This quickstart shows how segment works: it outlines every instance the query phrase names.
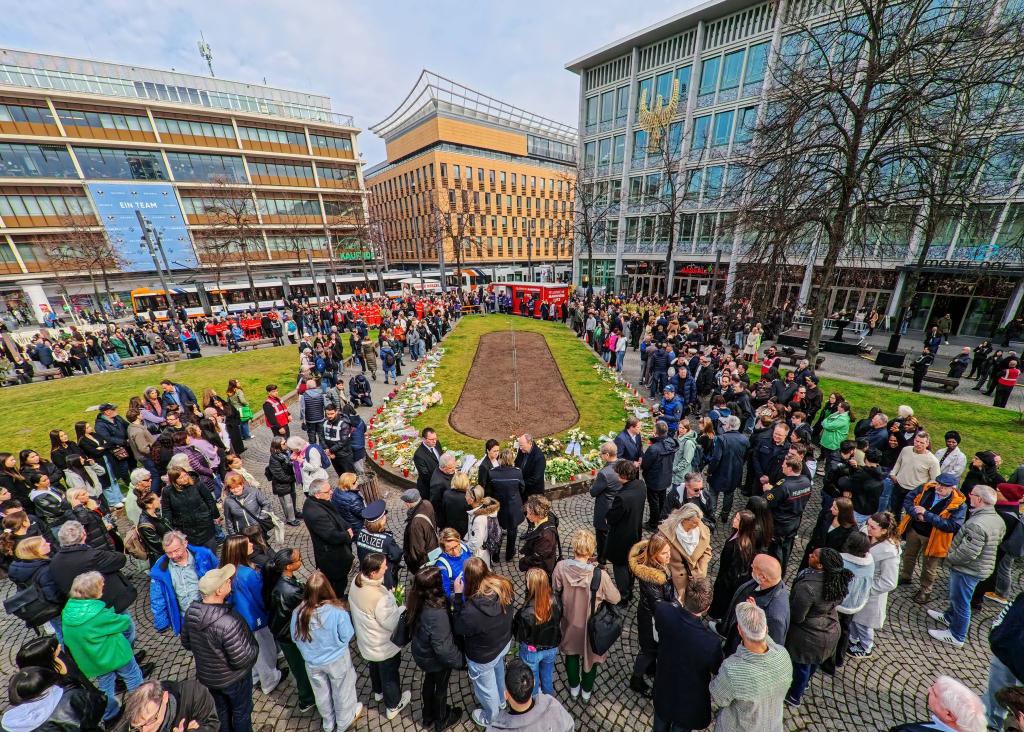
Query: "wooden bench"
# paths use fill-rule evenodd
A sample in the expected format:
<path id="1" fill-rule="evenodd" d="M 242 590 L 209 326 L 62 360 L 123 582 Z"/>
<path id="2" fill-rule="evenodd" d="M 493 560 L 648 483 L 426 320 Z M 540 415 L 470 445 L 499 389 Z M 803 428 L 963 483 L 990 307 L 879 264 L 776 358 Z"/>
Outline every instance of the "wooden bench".
<path id="1" fill-rule="evenodd" d="M 62 377 L 60 369 L 35 369 L 32 381 L 40 380 L 43 381 L 56 379 Z M 0 386 L 17 385 L 21 383 L 16 374 L 13 371 L 4 378 Z"/>
<path id="2" fill-rule="evenodd" d="M 946 375 L 940 371 L 931 370 L 921 379 L 925 383 L 934 384 L 942 388 L 942 390 L 948 393 L 955 391 L 959 384 L 959 379 L 953 378 Z M 907 381 L 912 383 L 913 377 L 913 370 L 883 367 L 880 370 L 883 382 L 888 382 L 889 378 L 893 377 Z"/>
<path id="3" fill-rule="evenodd" d="M 275 340 L 271 338 L 261 338 L 259 339 L 245 340 L 237 343 L 238 350 L 249 348 L 254 350 L 260 346 L 274 346 Z"/>
<path id="4" fill-rule="evenodd" d="M 182 355 L 181 351 L 175 350 L 168 350 L 163 353 L 163 360 L 166 362 L 175 362 L 181 359 Z"/>
<path id="5" fill-rule="evenodd" d="M 789 366 L 796 367 L 799 361 L 806 359 L 805 355 L 794 354 L 790 356 L 780 355 L 780 359 Z M 815 363 L 815 369 L 820 368 L 825 360 L 825 356 L 817 355 Z"/>

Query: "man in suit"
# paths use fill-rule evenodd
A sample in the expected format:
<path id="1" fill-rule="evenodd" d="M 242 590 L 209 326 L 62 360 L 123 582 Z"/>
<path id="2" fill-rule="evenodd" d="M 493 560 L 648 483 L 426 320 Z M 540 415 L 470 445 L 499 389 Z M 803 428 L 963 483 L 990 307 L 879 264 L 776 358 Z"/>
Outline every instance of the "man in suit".
<path id="1" fill-rule="evenodd" d="M 313 545 L 315 565 L 327 578 L 339 598 L 347 599 L 348 585 L 348 575 L 353 563 L 352 544 L 354 540 L 354 532 L 331 500 L 332 488 L 326 479 L 318 479 L 311 482 L 309 496 L 303 505 L 303 517 Z"/>
<path id="2" fill-rule="evenodd" d="M 451 525 L 446 519 L 445 511 L 443 505 L 445 493 L 450 486 L 458 465 L 457 459 L 453 453 L 446 452 L 441 455 L 438 466 L 430 477 L 429 488 L 429 500 L 434 509 L 438 528 L 445 528 Z"/>
<path id="3" fill-rule="evenodd" d="M 430 483 L 433 475 L 438 466 L 443 449 L 434 430 L 429 427 L 422 429 L 421 436 L 422 440 L 414 454 L 414 465 L 417 471 L 417 487 L 423 500 L 428 500 L 430 496 Z"/>
<path id="4" fill-rule="evenodd" d="M 537 447 L 529 433 L 525 433 L 518 437 L 518 453 L 514 464 L 522 472 L 525 485 L 524 498 L 531 495 L 542 495 L 544 491 L 544 475 L 546 467 L 546 459 L 542 451 Z"/>
<path id="5" fill-rule="evenodd" d="M 605 561 L 605 554 L 608 531 L 606 516 L 613 499 L 620 489 L 620 484 L 614 469 L 617 458 L 617 448 L 615 442 L 606 442 L 601 445 L 599 452 L 600 457 L 604 464 L 593 481 L 590 488 L 590 495 L 595 498 L 593 523 L 597 540 L 597 554 L 599 563 L 603 565 Z"/>
<path id="6" fill-rule="evenodd" d="M 614 440 L 617 450 L 617 455 L 619 459 L 632 461 L 639 467 L 643 452 L 642 441 L 640 436 L 641 428 L 640 420 L 635 416 L 629 416 L 626 421 L 624 430 L 618 434 Z"/>
<path id="7" fill-rule="evenodd" d="M 606 549 L 607 559 L 612 562 L 614 579 L 621 596 L 620 606 L 627 606 L 632 594 L 633 575 L 628 566 L 628 554 L 633 545 L 641 539 L 643 518 L 646 499 L 646 487 L 643 481 L 639 479 L 639 470 L 632 461 L 618 459 L 614 465 L 617 480 L 621 487 L 619 491 L 614 497 L 606 515 L 608 530 Z"/>

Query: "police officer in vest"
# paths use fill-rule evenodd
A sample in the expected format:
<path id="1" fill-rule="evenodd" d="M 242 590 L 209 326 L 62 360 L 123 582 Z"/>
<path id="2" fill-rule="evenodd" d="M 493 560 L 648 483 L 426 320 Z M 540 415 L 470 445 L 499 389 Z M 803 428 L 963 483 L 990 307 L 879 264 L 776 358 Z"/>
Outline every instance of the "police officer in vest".
<path id="1" fill-rule="evenodd" d="M 364 557 L 372 553 L 380 553 L 386 556 L 388 565 L 384 580 L 384 586 L 391 590 L 397 586 L 398 575 L 403 555 L 403 551 L 392 533 L 386 529 L 387 521 L 386 505 L 384 500 L 378 500 L 371 503 L 364 508 L 361 514 L 365 524 L 358 534 L 356 546 L 358 560 L 361 562 Z"/>

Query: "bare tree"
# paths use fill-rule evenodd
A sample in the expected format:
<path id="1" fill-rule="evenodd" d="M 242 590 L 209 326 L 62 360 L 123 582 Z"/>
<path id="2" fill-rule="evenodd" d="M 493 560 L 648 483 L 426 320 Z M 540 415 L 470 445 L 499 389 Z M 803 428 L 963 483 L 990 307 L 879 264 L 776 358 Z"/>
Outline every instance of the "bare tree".
<path id="1" fill-rule="evenodd" d="M 264 252 L 264 239 L 259 229 L 255 201 L 250 191 L 240 187 L 225 179 L 218 179 L 202 201 L 211 237 L 217 240 L 231 251 L 239 255 L 244 265 L 250 289 L 250 298 L 254 303 L 258 301 L 251 263 L 253 252 Z"/>
<path id="2" fill-rule="evenodd" d="M 816 251 L 823 259 L 814 298 L 807 356 L 813 361 L 818 351 L 831 287 L 840 260 L 853 262 L 872 255 L 867 233 L 885 207 L 902 202 L 899 185 L 885 172 L 908 158 L 911 146 L 905 140 L 906 125 L 914 112 L 948 96 L 948 85 L 965 59 L 990 52 L 1000 56 L 1014 53 L 1013 47 L 991 39 L 992 4 L 984 0 L 967 0 L 947 5 L 941 0 L 853 0 L 823 15 L 787 17 L 780 52 L 768 70 L 769 91 L 760 109 L 752 146 L 742 160 L 746 177 L 740 217 L 745 248 L 782 247 L 789 236 L 808 227 L 815 231 Z"/>
<path id="3" fill-rule="evenodd" d="M 450 190 L 447 199 L 437 196 L 430 196 L 431 213 L 439 247 L 444 247 L 446 241 L 450 241 L 455 262 L 457 279 L 460 287 L 462 282 L 462 270 L 467 250 L 471 252 L 473 244 L 480 245 L 481 239 L 477 234 L 478 228 L 478 216 L 482 218 L 479 202 L 471 199 L 470 191 L 464 189 Z M 480 192 L 474 192 L 477 197 Z M 533 219 L 524 219 L 525 222 Z"/>
<path id="4" fill-rule="evenodd" d="M 207 270 L 212 271 L 214 282 L 222 308 L 227 313 L 228 307 L 221 284 L 227 267 L 237 258 L 230 242 L 226 242 L 218 238 L 209 236 L 197 237 L 196 243 L 200 260 Z"/>
<path id="5" fill-rule="evenodd" d="M 53 264 L 54 270 L 86 272 L 93 289 L 96 306 L 100 313 L 104 313 L 99 287 L 101 281 L 108 306 L 112 313 L 114 300 L 109 283 L 109 273 L 123 269 L 126 263 L 124 258 L 113 245 L 102 230 L 83 224 L 81 220 L 74 217 L 67 217 L 59 224 L 65 231 L 57 237 L 41 240 L 41 246 L 47 259 Z"/>
<path id="6" fill-rule="evenodd" d="M 592 288 L 594 280 L 594 247 L 609 237 L 609 221 L 617 221 L 620 205 L 620 191 L 612 191 L 612 181 L 598 179 L 593 161 L 589 164 L 580 157 L 573 168 L 560 175 L 560 179 L 567 188 L 570 200 L 575 201 L 572 222 L 556 232 L 559 239 L 567 239 L 572 242 L 578 259 L 586 254 L 587 280 Z"/>

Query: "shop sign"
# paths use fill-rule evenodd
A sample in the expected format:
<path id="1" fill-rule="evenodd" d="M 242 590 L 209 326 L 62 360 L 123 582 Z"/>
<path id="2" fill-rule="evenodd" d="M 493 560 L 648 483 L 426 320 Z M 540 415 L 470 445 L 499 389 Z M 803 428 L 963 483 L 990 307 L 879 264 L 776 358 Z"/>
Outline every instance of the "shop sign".
<path id="1" fill-rule="evenodd" d="M 944 260 L 933 259 L 924 261 L 924 266 L 945 269 L 971 269 L 1002 270 L 1009 269 L 1005 262 L 976 261 L 970 260 Z"/>
<path id="2" fill-rule="evenodd" d="M 685 264 L 677 266 L 676 271 L 676 276 L 685 276 L 689 275 L 704 276 L 712 276 L 714 273 L 714 265 L 694 264 Z"/>

